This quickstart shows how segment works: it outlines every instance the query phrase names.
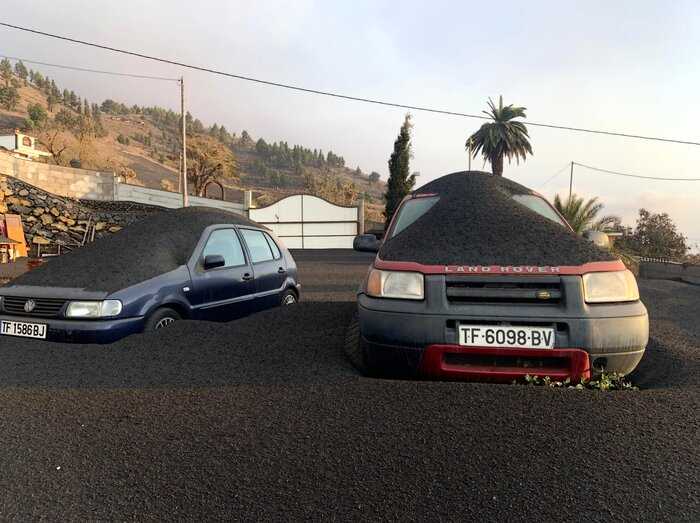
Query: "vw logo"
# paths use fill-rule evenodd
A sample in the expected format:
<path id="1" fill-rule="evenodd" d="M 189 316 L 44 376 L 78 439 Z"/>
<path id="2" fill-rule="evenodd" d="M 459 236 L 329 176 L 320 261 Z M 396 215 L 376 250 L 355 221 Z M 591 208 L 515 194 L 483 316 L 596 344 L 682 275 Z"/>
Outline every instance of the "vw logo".
<path id="1" fill-rule="evenodd" d="M 35 309 L 36 305 L 36 301 L 32 299 L 29 299 L 25 302 L 24 307 L 24 311 L 28 313 L 32 312 Z"/>

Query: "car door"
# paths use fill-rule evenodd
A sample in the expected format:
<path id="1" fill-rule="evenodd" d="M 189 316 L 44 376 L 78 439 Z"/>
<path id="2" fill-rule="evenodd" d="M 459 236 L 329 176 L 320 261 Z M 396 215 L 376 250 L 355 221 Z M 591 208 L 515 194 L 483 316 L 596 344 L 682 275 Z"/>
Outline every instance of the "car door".
<path id="1" fill-rule="evenodd" d="M 192 275 L 192 288 L 188 294 L 192 304 L 198 312 L 197 317 L 204 320 L 225 321 L 239 317 L 252 312 L 255 289 L 254 273 L 238 236 L 234 228 L 220 228 L 210 232 L 196 262 Z M 219 267 L 205 269 L 204 262 L 207 256 L 223 256 L 224 264 Z"/>
<path id="2" fill-rule="evenodd" d="M 269 235 L 259 230 L 240 228 L 239 230 L 247 248 L 252 263 L 255 276 L 255 287 L 257 295 L 257 308 L 265 308 L 279 305 L 279 294 L 286 279 L 286 264 L 280 250 Z"/>

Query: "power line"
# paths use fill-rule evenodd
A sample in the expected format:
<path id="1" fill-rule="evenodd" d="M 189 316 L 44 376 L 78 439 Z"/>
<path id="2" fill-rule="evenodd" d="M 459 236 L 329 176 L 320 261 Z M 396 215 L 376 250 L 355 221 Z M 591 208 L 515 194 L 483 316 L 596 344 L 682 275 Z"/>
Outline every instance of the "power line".
<path id="1" fill-rule="evenodd" d="M 695 182 L 700 181 L 700 178 L 677 178 L 657 177 L 645 176 L 619 172 L 595 167 L 583 164 L 577 162 L 573 162 L 574 165 L 592 170 L 606 174 L 614 175 L 633 178 L 653 180 L 674 181 L 691 181 Z"/>
<path id="2" fill-rule="evenodd" d="M 552 176 L 543 183 L 539 185 L 539 188 L 542 188 L 564 172 L 565 169 L 569 168 L 571 162 L 568 162 Z"/>
<path id="3" fill-rule="evenodd" d="M 125 73 L 101 70 L 77 67 L 75 66 L 62 65 L 50 63 L 31 60 L 23 58 L 1 55 L 0 58 L 5 58 L 11 60 L 20 61 L 32 64 L 52 67 L 69 70 L 94 73 L 116 76 L 155 80 L 174 81 L 180 82 L 178 78 L 174 78 L 154 76 Z"/>
<path id="4" fill-rule="evenodd" d="M 489 117 L 479 115 L 406 104 L 376 99 L 353 96 L 335 92 L 325 91 L 251 77 L 166 59 L 95 43 L 2 22 L 0 22 L 1 26 L 79 44 L 159 62 L 251 82 L 302 92 L 348 100 L 430 113 L 485 120 L 489 120 Z M 627 138 L 700 146 L 700 142 L 640 135 L 611 131 L 599 130 L 527 121 L 526 125 L 569 131 L 622 137 Z"/>

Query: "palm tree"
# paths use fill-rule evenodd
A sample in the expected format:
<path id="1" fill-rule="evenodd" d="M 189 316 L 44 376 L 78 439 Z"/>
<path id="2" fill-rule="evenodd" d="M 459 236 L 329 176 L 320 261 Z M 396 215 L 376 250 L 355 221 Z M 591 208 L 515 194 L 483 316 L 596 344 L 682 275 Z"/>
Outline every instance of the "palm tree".
<path id="1" fill-rule="evenodd" d="M 533 155 L 527 129 L 524 123 L 512 120 L 519 117 L 526 118 L 525 107 L 515 107 L 511 104 L 503 107 L 502 96 L 499 96 L 499 104 L 497 108 L 490 98 L 488 103 L 490 111 L 481 111 L 491 118 L 494 122 L 485 123 L 473 134 L 469 137 L 465 146 L 471 156 L 476 157 L 480 151 L 484 158 L 489 161 L 494 175 L 502 176 L 503 170 L 503 160 L 505 156 L 510 163 L 514 158 L 518 164 L 520 159 L 525 161 L 527 153 Z"/>
<path id="2" fill-rule="evenodd" d="M 608 215 L 598 218 L 599 213 L 603 210 L 603 204 L 598 202 L 596 197 L 592 198 L 585 202 L 583 198 L 573 194 L 564 202 L 557 193 L 554 200 L 554 206 L 557 210 L 567 221 L 578 235 L 587 230 L 591 230 L 602 231 L 613 226 L 619 225 L 621 221 L 619 217 L 612 215 Z"/>

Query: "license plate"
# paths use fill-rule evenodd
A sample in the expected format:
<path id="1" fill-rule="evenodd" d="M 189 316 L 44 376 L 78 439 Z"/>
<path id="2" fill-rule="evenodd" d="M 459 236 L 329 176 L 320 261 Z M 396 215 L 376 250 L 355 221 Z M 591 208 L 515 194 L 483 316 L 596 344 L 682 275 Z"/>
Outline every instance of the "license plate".
<path id="1" fill-rule="evenodd" d="M 459 344 L 465 346 L 544 349 L 553 349 L 555 333 L 553 328 L 533 327 L 476 325 L 459 325 Z"/>
<path id="2" fill-rule="evenodd" d="M 41 324 L 3 320 L 0 323 L 0 334 L 4 335 L 24 337 L 43 339 L 46 339 L 47 329 L 47 324 Z"/>

